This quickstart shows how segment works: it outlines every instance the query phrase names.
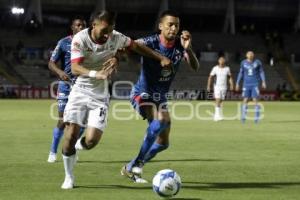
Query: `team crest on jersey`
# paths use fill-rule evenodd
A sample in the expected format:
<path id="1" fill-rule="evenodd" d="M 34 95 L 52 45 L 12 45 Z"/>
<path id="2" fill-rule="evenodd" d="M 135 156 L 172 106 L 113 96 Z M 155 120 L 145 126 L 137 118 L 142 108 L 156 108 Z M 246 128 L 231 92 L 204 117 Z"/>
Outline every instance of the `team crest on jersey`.
<path id="1" fill-rule="evenodd" d="M 76 49 L 80 49 L 81 45 L 77 42 L 73 42 L 75 43 L 73 44 Z"/>
<path id="2" fill-rule="evenodd" d="M 170 76 L 172 72 L 171 70 L 167 69 L 163 69 L 161 72 L 161 76 L 166 77 Z"/>
<path id="3" fill-rule="evenodd" d="M 174 65 L 176 65 L 179 61 L 180 63 L 181 58 L 182 60 L 182 56 L 181 52 L 177 49 L 176 48 L 175 55 L 173 61 Z"/>

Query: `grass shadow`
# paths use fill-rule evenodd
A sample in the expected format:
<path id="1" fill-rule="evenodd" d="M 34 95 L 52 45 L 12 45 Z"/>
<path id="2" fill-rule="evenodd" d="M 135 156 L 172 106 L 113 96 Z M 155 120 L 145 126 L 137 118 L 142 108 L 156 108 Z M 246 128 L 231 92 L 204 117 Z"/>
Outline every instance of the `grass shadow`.
<path id="1" fill-rule="evenodd" d="M 277 123 L 275 124 L 279 123 L 277 124 L 284 123 L 299 123 L 300 121 L 300 120 L 270 120 L 272 121 L 267 121 L 264 123 Z"/>
<path id="2" fill-rule="evenodd" d="M 300 182 L 242 182 L 228 183 L 222 182 L 218 183 L 214 183 L 194 182 L 183 182 L 183 188 L 191 189 L 206 190 L 211 190 L 230 189 L 276 189 L 291 186 L 300 186 Z"/>
<path id="3" fill-rule="evenodd" d="M 75 188 L 79 188 L 94 189 L 99 189 L 97 188 L 104 189 L 124 189 L 129 190 L 127 189 L 134 190 L 147 190 L 152 189 L 152 186 L 135 186 L 119 185 L 78 185 L 76 186 L 75 187 Z"/>
<path id="4" fill-rule="evenodd" d="M 171 162 L 220 162 L 229 161 L 231 160 L 215 159 L 167 159 L 165 160 L 156 160 L 150 161 L 150 163 Z M 110 164 L 117 163 L 128 163 L 129 161 L 130 160 L 125 160 L 109 161 L 100 161 L 102 160 L 89 161 L 79 160 L 78 163 L 112 163 Z"/>
<path id="5" fill-rule="evenodd" d="M 198 198 L 170 198 L 173 200 L 202 200 L 204 199 Z"/>

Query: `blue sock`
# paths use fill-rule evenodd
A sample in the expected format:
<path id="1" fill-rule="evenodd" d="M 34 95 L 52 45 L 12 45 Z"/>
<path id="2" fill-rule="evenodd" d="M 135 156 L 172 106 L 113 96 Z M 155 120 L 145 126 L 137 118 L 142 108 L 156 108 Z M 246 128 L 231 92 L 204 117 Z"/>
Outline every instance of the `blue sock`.
<path id="1" fill-rule="evenodd" d="M 243 123 L 246 119 L 247 111 L 248 106 L 245 104 L 243 104 L 242 107 L 242 114 L 241 119 Z"/>
<path id="2" fill-rule="evenodd" d="M 144 161 L 145 163 L 149 161 L 156 156 L 156 154 L 162 151 L 167 149 L 169 145 L 168 144 L 166 145 L 162 145 L 155 142 L 151 147 L 150 149 L 145 156 L 145 160 Z"/>
<path id="3" fill-rule="evenodd" d="M 51 150 L 50 151 L 54 153 L 57 153 L 57 149 L 61 138 L 64 132 L 64 129 L 60 129 L 56 127 L 53 130 L 53 138 L 51 146 Z"/>
<path id="4" fill-rule="evenodd" d="M 257 123 L 259 121 L 260 117 L 260 105 L 255 105 L 255 122 Z"/>
<path id="5" fill-rule="evenodd" d="M 153 120 L 149 125 L 146 132 L 143 143 L 140 149 L 138 156 L 126 165 L 127 170 L 131 171 L 132 167 L 136 165 L 144 162 L 146 153 L 148 152 L 155 141 L 157 137 L 167 126 L 167 124 L 164 124 L 162 123 L 158 120 Z"/>
<path id="6" fill-rule="evenodd" d="M 78 138 L 82 138 L 81 137 L 83 134 L 85 130 L 85 129 L 86 128 L 82 127 L 81 126 Z"/>

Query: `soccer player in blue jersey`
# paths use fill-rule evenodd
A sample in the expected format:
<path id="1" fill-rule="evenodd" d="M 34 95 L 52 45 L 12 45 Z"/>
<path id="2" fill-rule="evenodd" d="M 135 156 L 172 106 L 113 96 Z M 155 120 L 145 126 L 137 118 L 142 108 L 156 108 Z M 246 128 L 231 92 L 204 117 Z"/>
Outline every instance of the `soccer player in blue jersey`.
<path id="1" fill-rule="evenodd" d="M 52 163 L 56 161 L 56 155 L 58 146 L 61 138 L 64 132 L 65 126 L 63 122 L 63 115 L 66 104 L 68 101 L 68 97 L 71 89 L 71 85 L 75 82 L 76 77 L 71 73 L 71 42 L 74 35 L 85 28 L 86 24 L 85 20 L 78 16 L 73 19 L 71 25 L 72 35 L 62 38 L 58 43 L 52 54 L 48 65 L 50 70 L 58 76 L 59 80 L 57 95 L 58 107 L 58 113 L 59 119 L 56 126 L 53 130 L 53 137 L 50 152 L 48 158 L 48 162 Z M 83 129 L 80 131 L 82 132 L 85 130 Z M 60 66 L 58 65 L 60 61 Z"/>
<path id="2" fill-rule="evenodd" d="M 177 36 L 180 26 L 180 20 L 177 14 L 171 11 L 164 11 L 160 17 L 159 26 L 160 34 L 157 34 L 137 40 L 137 42 L 144 44 L 152 49 L 169 58 L 173 64 L 171 68 L 162 68 L 158 62 L 150 58 L 142 57 L 142 69 L 139 78 L 132 91 L 131 100 L 132 105 L 143 118 L 147 119 L 148 125 L 143 143 L 137 156 L 122 168 L 121 174 L 128 177 L 133 181 L 139 183 L 148 182 L 141 178 L 142 168 L 146 162 L 150 161 L 158 153 L 168 148 L 169 144 L 169 138 L 171 122 L 167 106 L 167 94 L 170 86 L 178 70 L 181 61 L 184 57 L 188 64 L 196 71 L 199 67 L 199 63 L 191 46 L 191 35 L 188 31 L 184 30 L 179 37 Z"/>
<path id="3" fill-rule="evenodd" d="M 243 87 L 242 91 L 243 103 L 241 110 L 241 121 L 244 123 L 246 119 L 249 99 L 252 98 L 255 104 L 255 123 L 258 123 L 260 118 L 260 107 L 258 103 L 259 93 L 259 86 L 261 81 L 261 85 L 262 89 L 266 89 L 265 73 L 264 72 L 262 64 L 260 60 L 254 58 L 254 52 L 249 50 L 246 54 L 246 59 L 241 62 L 240 70 L 237 78 L 236 85 L 236 91 L 240 91 L 240 87 L 239 85 L 241 80 L 243 79 Z"/>

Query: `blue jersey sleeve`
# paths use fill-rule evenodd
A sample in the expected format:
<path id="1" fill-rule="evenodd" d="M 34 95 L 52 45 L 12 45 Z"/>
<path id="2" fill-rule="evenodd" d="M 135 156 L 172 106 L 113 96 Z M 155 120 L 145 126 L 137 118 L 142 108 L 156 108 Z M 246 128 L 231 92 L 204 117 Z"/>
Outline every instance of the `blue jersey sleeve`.
<path id="1" fill-rule="evenodd" d="M 240 69 L 239 73 L 237 78 L 236 85 L 240 85 L 239 84 L 243 77 L 244 72 L 243 63 L 244 62 L 241 62 Z"/>
<path id="2" fill-rule="evenodd" d="M 50 60 L 54 62 L 58 62 L 61 58 L 63 52 L 62 49 L 62 40 L 60 40 L 57 44 L 53 52 L 52 52 Z"/>
<path id="3" fill-rule="evenodd" d="M 153 49 L 155 44 L 156 36 L 149 36 L 147 37 L 141 38 L 135 41 L 137 41 L 137 42 L 146 46 Z"/>

